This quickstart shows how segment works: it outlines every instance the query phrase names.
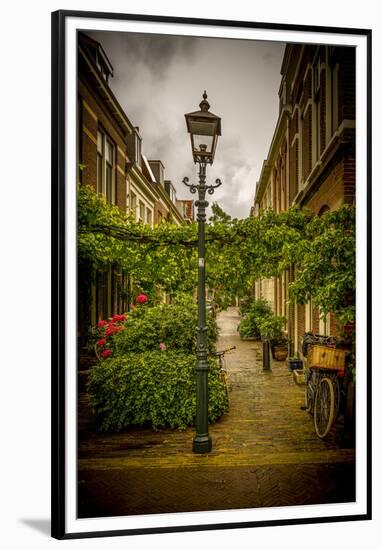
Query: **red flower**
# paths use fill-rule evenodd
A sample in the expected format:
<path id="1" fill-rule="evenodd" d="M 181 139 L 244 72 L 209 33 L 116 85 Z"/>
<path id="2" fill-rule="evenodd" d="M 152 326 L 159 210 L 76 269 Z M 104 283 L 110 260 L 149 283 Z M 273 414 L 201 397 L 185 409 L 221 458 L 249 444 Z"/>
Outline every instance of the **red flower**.
<path id="1" fill-rule="evenodd" d="M 137 303 L 139 304 L 143 304 L 148 302 L 148 296 L 144 294 L 139 294 L 136 299 Z"/>
<path id="2" fill-rule="evenodd" d="M 96 345 L 100 347 L 105 345 L 106 343 L 106 338 L 104 338 L 100 339 L 100 340 L 96 342 Z"/>
<path id="3" fill-rule="evenodd" d="M 98 328 L 101 328 L 108 324 L 106 320 L 102 320 L 98 322 Z"/>
<path id="4" fill-rule="evenodd" d="M 101 353 L 102 357 L 106 358 L 110 356 L 111 356 L 112 352 L 110 349 L 107 349 L 105 350 Z"/>
<path id="5" fill-rule="evenodd" d="M 126 315 L 122 314 L 114 314 L 112 319 L 113 319 L 114 322 L 125 321 L 127 319 Z"/>
<path id="6" fill-rule="evenodd" d="M 117 326 L 112 324 L 112 325 L 108 327 L 105 334 L 107 335 L 105 336 L 110 336 L 124 329 L 124 327 L 122 326 Z"/>

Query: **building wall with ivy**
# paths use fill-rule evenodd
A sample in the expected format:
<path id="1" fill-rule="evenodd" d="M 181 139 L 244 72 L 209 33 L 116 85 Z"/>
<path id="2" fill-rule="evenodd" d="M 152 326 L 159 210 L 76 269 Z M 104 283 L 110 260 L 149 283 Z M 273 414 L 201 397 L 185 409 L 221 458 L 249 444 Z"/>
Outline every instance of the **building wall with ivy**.
<path id="1" fill-rule="evenodd" d="M 278 212 L 296 205 L 308 208 L 314 215 L 321 215 L 325 212 L 335 210 L 344 204 L 355 204 L 355 48 L 309 45 L 287 44 L 281 68 L 281 82 L 279 90 L 279 115 L 271 146 L 257 185 L 252 213 L 256 215 L 269 208 L 268 195 L 273 197 L 271 207 Z M 296 266 L 274 279 L 272 301 L 275 305 L 275 313 L 281 315 L 284 311 L 288 319 L 287 326 L 294 350 L 300 350 L 304 333 L 308 330 L 337 334 L 343 329 L 332 313 L 323 319 L 313 304 L 286 306 L 289 298 L 288 291 L 289 284 L 294 280 Z M 261 295 L 261 285 L 256 285 L 256 296 Z"/>

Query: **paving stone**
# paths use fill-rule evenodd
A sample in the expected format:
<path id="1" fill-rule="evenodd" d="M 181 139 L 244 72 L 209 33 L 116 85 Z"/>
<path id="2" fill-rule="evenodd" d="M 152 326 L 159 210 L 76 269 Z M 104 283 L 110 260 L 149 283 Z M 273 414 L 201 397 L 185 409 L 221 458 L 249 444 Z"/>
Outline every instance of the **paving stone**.
<path id="1" fill-rule="evenodd" d="M 272 361 L 271 372 L 262 372 L 260 342 L 241 341 L 236 329 L 239 319 L 235 307 L 219 315 L 220 332 L 218 350 L 236 345 L 236 349 L 225 356 L 229 379 L 230 412 L 209 427 L 214 449 L 207 455 L 196 455 L 191 452 L 194 428 L 181 431 L 163 429 L 156 432 L 143 428 L 128 429 L 118 434 L 101 435 L 96 433 L 88 407 L 88 396 L 81 394 L 79 398 L 79 516 L 83 517 L 206 510 L 339 502 L 355 501 L 354 449 L 344 447 L 341 439 L 343 423 L 339 421 L 326 440 L 320 440 L 315 434 L 312 417 L 300 408 L 304 403 L 304 386 L 295 384 L 284 362 Z"/>

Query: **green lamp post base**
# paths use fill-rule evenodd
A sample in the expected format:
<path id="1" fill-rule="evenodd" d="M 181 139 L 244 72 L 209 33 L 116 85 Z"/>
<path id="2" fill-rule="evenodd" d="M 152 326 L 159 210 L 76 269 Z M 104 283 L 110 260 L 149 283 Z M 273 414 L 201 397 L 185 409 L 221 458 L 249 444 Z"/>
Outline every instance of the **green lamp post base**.
<path id="1" fill-rule="evenodd" d="M 204 435 L 196 435 L 193 441 L 193 452 L 199 454 L 207 453 L 211 451 L 212 447 L 212 440 L 208 433 Z"/>

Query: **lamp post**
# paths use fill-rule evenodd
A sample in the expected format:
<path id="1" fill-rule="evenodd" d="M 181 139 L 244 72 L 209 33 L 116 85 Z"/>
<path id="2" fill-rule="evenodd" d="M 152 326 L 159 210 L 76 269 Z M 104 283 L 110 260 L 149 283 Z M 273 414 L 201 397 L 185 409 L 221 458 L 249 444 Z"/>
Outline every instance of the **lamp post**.
<path id="1" fill-rule="evenodd" d="M 194 162 L 199 165 L 199 181 L 197 185 L 189 183 L 189 179 L 185 177 L 182 182 L 190 188 L 191 193 L 198 193 L 198 200 L 194 203 L 197 208 L 198 232 L 198 327 L 197 350 L 196 381 L 196 434 L 193 441 L 193 453 L 209 453 L 212 447 L 212 441 L 208 431 L 208 372 L 209 368 L 208 361 L 207 333 L 205 284 L 205 234 L 206 208 L 209 204 L 205 199 L 206 193 L 213 194 L 215 189 L 221 185 L 221 181 L 217 179 L 214 185 L 206 185 L 206 166 L 213 163 L 218 138 L 221 134 L 221 118 L 208 111 L 210 107 L 205 90 L 203 99 L 199 105 L 201 110 L 196 112 L 185 114 L 187 129 L 190 135 L 192 154 Z"/>

